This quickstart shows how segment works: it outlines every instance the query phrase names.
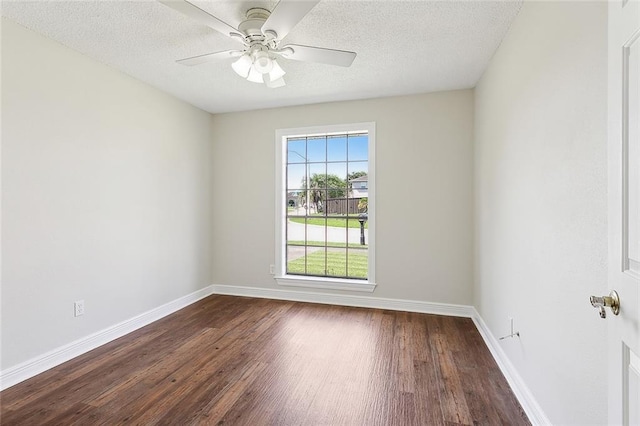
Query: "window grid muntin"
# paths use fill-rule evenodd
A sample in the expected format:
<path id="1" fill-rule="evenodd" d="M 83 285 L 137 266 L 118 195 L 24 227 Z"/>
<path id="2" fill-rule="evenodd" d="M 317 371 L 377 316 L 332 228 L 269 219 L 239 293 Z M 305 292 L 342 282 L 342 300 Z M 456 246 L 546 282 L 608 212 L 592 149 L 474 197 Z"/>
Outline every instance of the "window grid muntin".
<path id="1" fill-rule="evenodd" d="M 289 221 L 285 220 L 285 270 L 288 275 L 293 275 L 364 280 L 368 280 L 368 269 L 365 277 L 349 276 L 349 250 L 367 251 L 367 264 L 368 262 L 368 244 L 363 247 L 349 247 L 349 222 L 353 220 L 357 221 L 357 216 L 349 215 L 349 198 L 355 199 L 357 197 L 350 197 L 349 175 L 350 171 L 349 164 L 354 163 L 362 163 L 367 165 L 365 172 L 369 174 L 368 154 L 369 146 L 369 135 L 367 131 L 358 133 L 345 133 L 330 135 L 299 137 L 285 137 L 286 146 L 285 177 L 287 195 L 293 188 L 289 188 L 289 166 L 293 164 L 305 164 L 305 190 L 305 202 L 306 206 L 304 215 L 290 215 L 286 206 L 286 218 L 304 218 L 304 274 L 289 272 L 289 247 L 298 246 L 289 244 Z M 313 175 L 310 171 L 310 166 L 314 164 L 323 164 L 325 169 L 324 178 L 324 187 L 315 189 L 325 191 L 325 205 L 328 198 L 329 189 L 335 189 L 329 186 L 328 177 L 329 164 L 336 164 L 343 162 L 346 166 L 344 196 L 338 198 L 346 200 L 347 206 L 346 216 L 336 215 L 328 215 L 326 205 L 323 206 L 323 215 L 309 216 L 310 180 Z M 345 221 L 345 243 L 344 252 L 345 258 L 344 275 L 328 275 L 328 258 L 329 248 L 338 249 L 338 247 L 329 247 L 327 219 L 340 219 Z M 309 245 L 308 232 L 309 221 L 311 217 L 324 219 L 324 246 L 317 246 L 313 245 L 310 247 L 322 247 L 324 251 L 324 275 L 310 274 L 308 264 L 308 249 Z M 367 152 L 366 159 L 361 159 L 349 161 L 350 139 L 367 137 Z M 309 140 L 318 140 L 325 139 L 325 161 L 308 161 L 309 155 Z M 344 139 L 345 153 L 345 159 L 329 160 L 329 139 L 333 140 Z M 290 151 L 300 157 L 300 152 L 288 149 L 291 141 L 297 142 L 305 140 L 305 153 L 304 162 L 290 161 Z"/>

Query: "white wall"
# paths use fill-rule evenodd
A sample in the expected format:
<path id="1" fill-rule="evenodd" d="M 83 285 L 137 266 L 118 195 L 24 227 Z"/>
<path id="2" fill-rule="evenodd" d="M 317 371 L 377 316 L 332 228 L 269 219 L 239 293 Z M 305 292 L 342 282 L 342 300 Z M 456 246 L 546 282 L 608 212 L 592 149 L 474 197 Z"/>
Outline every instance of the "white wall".
<path id="1" fill-rule="evenodd" d="M 502 341 L 502 346 L 553 424 L 606 424 L 606 393 L 605 324 L 589 303 L 589 295 L 606 293 L 607 226 L 606 71 L 607 12 L 605 2 L 526 2 L 476 89 L 475 118 L 476 144 L 476 262 L 475 305 L 495 336 L 508 334 L 508 318 L 513 317 L 522 337 Z"/>
<path id="2" fill-rule="evenodd" d="M 211 284 L 210 213 L 210 115 L 4 19 L 2 23 L 2 328 L 2 370 L 190 293 Z M 83 317 L 73 318 L 73 301 L 84 298 L 87 310 Z"/>
<path id="3" fill-rule="evenodd" d="M 372 296 L 469 305 L 472 300 L 472 177 L 473 91 L 464 90 L 424 95 L 335 103 L 216 115 L 212 117 L 213 147 L 213 238 L 214 284 L 272 288 L 278 287 L 269 273 L 269 265 L 274 263 L 275 227 L 275 129 L 371 121 L 376 121 L 376 221 L 376 279 L 378 286 Z"/>

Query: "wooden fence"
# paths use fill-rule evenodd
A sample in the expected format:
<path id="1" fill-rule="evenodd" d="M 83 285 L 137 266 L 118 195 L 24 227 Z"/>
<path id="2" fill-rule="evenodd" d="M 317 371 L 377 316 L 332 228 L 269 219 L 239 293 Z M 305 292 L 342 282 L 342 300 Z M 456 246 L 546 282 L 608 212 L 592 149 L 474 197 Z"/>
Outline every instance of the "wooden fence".
<path id="1" fill-rule="evenodd" d="M 337 215 L 358 214 L 359 212 L 358 205 L 361 199 L 362 198 L 351 198 L 347 199 L 343 198 L 338 198 L 334 199 L 326 199 L 326 210 L 328 215 Z"/>

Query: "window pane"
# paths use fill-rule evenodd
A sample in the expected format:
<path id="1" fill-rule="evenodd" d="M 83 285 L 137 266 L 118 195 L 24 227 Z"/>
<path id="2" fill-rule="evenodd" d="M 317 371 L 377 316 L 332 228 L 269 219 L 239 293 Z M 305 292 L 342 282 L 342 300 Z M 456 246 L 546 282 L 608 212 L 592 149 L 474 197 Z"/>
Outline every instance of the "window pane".
<path id="1" fill-rule="evenodd" d="M 355 213 L 349 221 L 349 239 L 350 247 L 352 246 L 357 248 L 361 248 L 368 245 L 368 221 L 363 221 L 362 226 L 359 220 L 359 215 Z M 362 244 L 363 228 L 364 226 L 364 245 Z"/>
<path id="2" fill-rule="evenodd" d="M 364 196 L 365 197 L 354 198 L 349 201 L 354 203 L 356 207 L 355 207 L 358 214 L 367 213 L 368 213 L 368 197 Z M 368 222 L 365 222 L 365 228 L 368 229 Z"/>
<path id="3" fill-rule="evenodd" d="M 315 215 L 324 215 L 326 210 L 327 190 L 314 189 L 311 196 L 313 213 Z"/>
<path id="4" fill-rule="evenodd" d="M 326 275 L 326 249 L 317 247 L 308 247 L 307 266 L 307 274 L 312 275 L 317 275 L 322 276 Z"/>
<path id="5" fill-rule="evenodd" d="M 344 197 L 338 198 L 329 198 L 326 203 L 326 211 L 327 215 L 333 216 L 340 215 L 347 215 L 349 212 L 349 203 L 353 203 L 353 200 L 349 201 Z"/>
<path id="6" fill-rule="evenodd" d="M 304 215 L 304 210 L 302 207 L 304 200 L 302 196 L 303 191 L 290 191 L 287 193 L 286 208 L 287 215 Z"/>
<path id="7" fill-rule="evenodd" d="M 349 193 L 349 197 L 355 199 L 368 198 L 368 162 L 349 162 L 349 180 L 348 184 L 350 189 Z M 362 211 L 362 207 L 358 210 Z"/>
<path id="8" fill-rule="evenodd" d="M 305 217 L 292 217 L 287 219 L 288 224 L 287 229 L 287 244 L 293 244 L 297 245 L 306 243 L 305 224 Z"/>
<path id="9" fill-rule="evenodd" d="M 327 147 L 328 151 L 327 156 L 327 161 L 347 161 L 347 139 L 344 135 L 342 136 L 332 136 L 327 138 Z"/>
<path id="10" fill-rule="evenodd" d="M 290 164 L 287 168 L 287 188 L 288 190 L 305 188 L 305 174 L 306 168 L 305 164 Z"/>
<path id="11" fill-rule="evenodd" d="M 347 222 L 346 219 L 332 218 L 327 218 L 327 245 L 337 247 L 345 247 L 347 240 L 348 235 L 346 226 Z"/>
<path id="12" fill-rule="evenodd" d="M 326 246 L 326 219 L 323 217 L 312 217 L 307 220 L 307 245 L 311 246 L 324 247 Z"/>
<path id="13" fill-rule="evenodd" d="M 327 174 L 336 178 L 333 179 L 334 185 L 329 186 L 332 187 L 346 188 L 347 182 L 347 162 L 340 162 L 336 163 L 327 163 Z"/>
<path id="14" fill-rule="evenodd" d="M 368 159 L 368 135 L 357 135 L 355 136 L 349 136 L 348 141 L 348 157 L 349 161 L 366 160 Z"/>
<path id="15" fill-rule="evenodd" d="M 346 189 L 344 185 L 338 186 L 337 185 L 330 182 L 331 186 L 327 191 L 327 195 L 329 199 L 345 198 L 346 196 Z"/>
<path id="16" fill-rule="evenodd" d="M 288 274 L 306 274 L 306 256 L 305 258 L 306 246 L 296 246 L 288 245 L 287 248 L 287 265 L 286 269 Z"/>
<path id="17" fill-rule="evenodd" d="M 314 138 L 308 140 L 307 151 L 308 155 L 307 157 L 309 162 L 322 162 L 326 161 L 326 137 L 320 138 Z"/>
<path id="18" fill-rule="evenodd" d="M 326 253 L 327 261 L 327 275 L 335 277 L 346 277 L 347 263 L 347 254 L 346 249 L 338 248 L 328 248 Z"/>
<path id="19" fill-rule="evenodd" d="M 368 268 L 368 249 L 349 248 L 348 252 L 347 273 L 348 278 L 356 278 L 360 279 L 367 278 Z"/>
<path id="20" fill-rule="evenodd" d="M 359 161 L 351 162 L 351 160 L 348 164 L 348 172 L 350 177 L 352 177 L 357 174 L 360 175 L 367 175 L 368 173 L 368 161 Z"/>
<path id="21" fill-rule="evenodd" d="M 326 188 L 326 163 L 321 163 L 319 164 L 310 164 L 308 165 L 311 183 L 310 181 L 310 188 L 319 188 L 323 189 Z"/>
<path id="22" fill-rule="evenodd" d="M 287 163 L 300 163 L 306 161 L 306 137 L 301 139 L 288 139 L 287 146 Z"/>

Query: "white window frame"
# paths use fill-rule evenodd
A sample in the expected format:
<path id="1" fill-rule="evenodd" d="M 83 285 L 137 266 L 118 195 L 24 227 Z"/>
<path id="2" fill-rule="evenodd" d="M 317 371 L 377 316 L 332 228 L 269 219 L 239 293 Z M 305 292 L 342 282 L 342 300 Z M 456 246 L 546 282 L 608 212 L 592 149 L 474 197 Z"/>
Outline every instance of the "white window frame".
<path id="1" fill-rule="evenodd" d="M 275 280 L 279 285 L 288 286 L 336 290 L 345 290 L 365 292 L 373 292 L 376 286 L 375 279 L 375 148 L 375 122 L 345 124 L 307 127 L 300 128 L 278 129 L 275 136 L 276 154 L 276 195 L 275 272 Z M 286 142 L 288 138 L 304 136 L 324 136 L 342 134 L 355 134 L 364 132 L 368 133 L 368 269 L 368 276 L 367 280 L 355 279 L 342 279 L 326 277 L 291 275 L 286 274 L 286 212 L 285 205 L 287 200 L 286 169 Z"/>

